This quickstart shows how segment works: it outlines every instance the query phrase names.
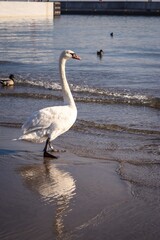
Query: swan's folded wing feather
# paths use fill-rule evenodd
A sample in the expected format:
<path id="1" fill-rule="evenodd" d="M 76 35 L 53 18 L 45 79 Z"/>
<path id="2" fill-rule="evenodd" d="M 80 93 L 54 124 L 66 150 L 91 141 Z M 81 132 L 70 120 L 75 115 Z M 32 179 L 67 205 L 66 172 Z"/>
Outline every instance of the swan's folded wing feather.
<path id="1" fill-rule="evenodd" d="M 38 130 L 43 129 L 47 129 L 53 122 L 55 117 L 54 114 L 55 111 L 50 111 L 50 108 L 45 108 L 47 109 L 43 109 L 34 113 L 28 119 L 23 125 L 22 128 L 23 134 L 24 134 Z"/>
<path id="2" fill-rule="evenodd" d="M 54 107 L 50 107 L 42 109 L 41 110 L 34 113 L 33 114 L 24 124 L 22 127 L 23 134 L 27 134 L 32 132 L 40 130 L 40 131 L 43 130 L 43 134 L 50 134 L 54 132 L 55 130 L 55 134 L 60 133 L 62 133 L 69 129 L 73 123 L 72 118 L 72 111 L 70 107 L 66 106 L 56 106 Z M 69 120 L 68 118 L 69 116 Z"/>

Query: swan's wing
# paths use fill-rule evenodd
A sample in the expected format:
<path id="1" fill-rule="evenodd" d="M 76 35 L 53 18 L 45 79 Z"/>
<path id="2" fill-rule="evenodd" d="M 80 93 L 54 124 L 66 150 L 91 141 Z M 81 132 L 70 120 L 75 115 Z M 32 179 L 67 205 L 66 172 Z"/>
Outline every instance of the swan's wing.
<path id="1" fill-rule="evenodd" d="M 23 134 L 25 134 L 34 131 L 42 129 L 47 129 L 52 123 L 56 121 L 57 117 L 57 108 L 55 107 L 51 107 L 53 108 L 47 108 L 37 111 L 31 115 L 23 125 L 22 128 Z"/>
<path id="2" fill-rule="evenodd" d="M 51 134 L 53 139 L 59 135 L 67 131 L 73 124 L 76 118 L 76 111 L 74 111 L 68 106 L 55 106 L 57 107 L 52 107 L 46 108 L 36 112 L 26 121 L 22 127 L 23 134 L 27 134 L 31 133 L 35 131 L 42 131 L 42 135 Z"/>

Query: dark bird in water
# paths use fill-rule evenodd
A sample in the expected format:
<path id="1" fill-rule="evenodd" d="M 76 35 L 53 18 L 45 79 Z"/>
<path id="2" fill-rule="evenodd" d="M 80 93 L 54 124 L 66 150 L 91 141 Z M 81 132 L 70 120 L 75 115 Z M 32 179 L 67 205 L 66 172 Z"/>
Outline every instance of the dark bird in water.
<path id="1" fill-rule="evenodd" d="M 0 82 L 2 85 L 3 86 L 13 86 L 15 83 L 15 78 L 13 74 L 10 74 L 8 79 L 4 79 L 0 80 Z"/>
<path id="2" fill-rule="evenodd" d="M 113 32 L 112 33 L 111 31 L 110 36 L 113 37 Z"/>
<path id="3" fill-rule="evenodd" d="M 102 49 L 99 51 L 97 51 L 97 56 L 102 57 L 104 53 Z"/>

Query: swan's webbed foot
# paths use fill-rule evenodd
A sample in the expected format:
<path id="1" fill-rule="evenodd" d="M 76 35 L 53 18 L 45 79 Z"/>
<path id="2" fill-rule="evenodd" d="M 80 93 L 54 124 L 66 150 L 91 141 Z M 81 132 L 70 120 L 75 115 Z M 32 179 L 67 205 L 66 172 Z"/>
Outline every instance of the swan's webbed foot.
<path id="1" fill-rule="evenodd" d="M 43 156 L 45 158 L 52 158 L 56 159 L 59 158 L 51 154 L 46 151 L 44 151 Z"/>
<path id="2" fill-rule="evenodd" d="M 64 150 L 56 149 L 52 147 L 51 149 L 50 147 L 50 151 L 53 152 L 57 153 L 66 152 L 66 150 Z"/>
<path id="3" fill-rule="evenodd" d="M 45 158 L 53 158 L 57 159 L 57 157 L 53 155 L 48 152 L 47 151 L 48 144 L 50 148 L 50 138 L 47 138 L 44 150 L 42 151 L 44 152 L 43 155 Z"/>
<path id="4" fill-rule="evenodd" d="M 59 150 L 54 148 L 53 147 L 50 143 L 49 147 L 50 151 L 55 152 L 59 152 Z"/>
<path id="5" fill-rule="evenodd" d="M 55 149 L 51 144 L 50 141 L 48 144 L 51 151 L 54 152 L 59 152 L 57 153 L 62 152 L 66 152 L 66 150 Z"/>

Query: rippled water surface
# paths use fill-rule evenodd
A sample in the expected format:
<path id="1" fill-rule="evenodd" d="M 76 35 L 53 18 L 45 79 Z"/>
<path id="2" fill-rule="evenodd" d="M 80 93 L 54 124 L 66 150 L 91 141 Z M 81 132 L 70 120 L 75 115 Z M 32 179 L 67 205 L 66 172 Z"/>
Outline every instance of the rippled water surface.
<path id="1" fill-rule="evenodd" d="M 61 51 L 65 49 L 72 49 L 83 59 L 79 61 L 69 60 L 66 67 L 67 75 L 78 110 L 78 118 L 72 129 L 67 133 L 55 140 L 55 144 L 81 156 L 93 157 L 105 161 L 111 160 L 118 163 L 117 172 L 121 178 L 132 184 L 132 195 L 147 201 L 158 200 L 156 193 L 160 194 L 159 188 L 160 138 L 160 63 L 160 37 L 159 18 L 153 17 L 85 16 L 69 16 L 65 15 L 55 19 L 1 19 L 0 26 L 0 78 L 6 78 L 12 72 L 16 78 L 16 85 L 12 88 L 6 88 L 0 87 L 0 125 L 20 127 L 28 116 L 34 111 L 44 107 L 62 104 L 61 86 L 59 82 L 58 61 Z M 28 186 L 38 179 L 30 176 L 36 171 L 40 175 L 45 171 L 44 166 L 39 167 L 38 172 L 36 167 L 26 167 L 19 169 Z M 70 191 L 74 194 L 75 183 L 68 172 L 66 178 L 70 179 L 71 186 Z M 59 170 L 52 166 L 50 170 L 50 182 Z M 105 52 L 102 58 L 97 57 L 96 51 L 101 49 Z M 43 192 L 35 182 L 35 186 L 43 197 Z M 110 37 L 110 32 L 114 32 L 114 36 Z M 51 195 L 50 189 L 46 189 Z M 63 171 L 59 173 L 63 176 Z"/>
<path id="2" fill-rule="evenodd" d="M 104 151 L 114 145 L 114 150 L 120 151 L 126 149 L 136 150 L 140 147 L 145 150 L 145 146 L 154 145 L 154 154 L 159 152 L 157 145 L 157 139 L 160 133 L 159 122 L 159 116 L 160 100 L 159 96 L 160 84 L 160 66 L 159 62 L 160 52 L 160 48 L 159 41 L 160 31 L 158 27 L 159 22 L 159 18 L 151 17 L 138 17 L 74 16 L 62 16 L 59 18 L 53 19 L 13 19 L 11 20 L 3 19 L 0 24 L 1 32 L 1 42 L 0 46 L 1 58 L 0 73 L 2 77 L 6 77 L 12 72 L 16 77 L 16 86 L 10 89 L 0 88 L 1 106 L 1 110 L 0 122 L 17 124 L 21 125 L 32 112 L 43 107 L 61 104 L 61 88 L 59 82 L 58 61 L 60 53 L 64 49 L 71 49 L 81 56 L 82 60 L 80 62 L 74 61 L 67 62 L 67 75 L 78 109 L 78 119 L 73 129 L 76 137 L 77 148 L 82 147 L 77 140 L 83 138 L 87 143 L 89 150 L 95 144 L 104 150 Z M 103 58 L 98 58 L 96 53 L 98 49 L 103 49 L 104 53 Z M 74 143 L 69 143 L 69 147 L 75 148 Z M 110 31 L 114 31 L 114 36 L 110 37 Z"/>

